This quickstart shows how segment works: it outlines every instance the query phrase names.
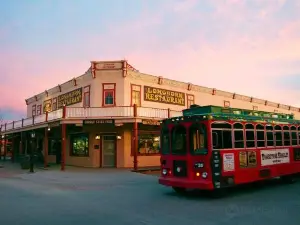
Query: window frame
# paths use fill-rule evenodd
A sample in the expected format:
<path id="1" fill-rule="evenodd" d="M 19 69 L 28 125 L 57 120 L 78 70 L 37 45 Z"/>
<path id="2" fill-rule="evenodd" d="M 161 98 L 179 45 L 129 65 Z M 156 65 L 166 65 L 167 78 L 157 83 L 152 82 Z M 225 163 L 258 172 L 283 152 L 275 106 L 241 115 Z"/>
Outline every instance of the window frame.
<path id="1" fill-rule="evenodd" d="M 37 104 L 36 114 L 37 116 L 42 114 L 42 106 L 40 103 L 38 106 Z"/>
<path id="2" fill-rule="evenodd" d="M 116 106 L 116 83 L 103 83 L 102 86 L 102 107 L 112 107 Z M 113 104 L 106 104 L 105 101 L 105 96 L 107 92 L 111 92 L 113 96 Z"/>
<path id="3" fill-rule="evenodd" d="M 247 123 L 245 124 L 244 125 L 244 131 L 245 129 L 244 134 L 245 144 L 245 148 L 250 149 L 257 148 L 257 144 L 256 129 L 256 125 L 252 123 Z M 253 140 L 248 140 L 247 136 L 247 132 L 253 132 Z M 248 142 L 254 142 L 254 146 L 252 147 L 248 147 Z M 247 128 L 247 125 L 251 125 L 252 126 L 251 128 Z"/>
<path id="4" fill-rule="evenodd" d="M 171 133 L 171 151 L 170 149 L 171 155 L 179 155 L 177 156 L 183 155 L 187 155 L 189 151 L 187 148 L 187 139 L 188 131 L 187 127 L 181 124 L 179 124 L 177 125 L 173 127 L 172 126 Z M 175 131 L 179 129 L 184 129 L 185 133 L 182 134 L 186 136 L 185 137 L 183 140 L 183 148 L 182 148 L 179 153 L 177 151 L 177 153 L 172 150 L 174 150 L 173 145 L 177 145 L 173 143 L 175 142 L 174 141 L 179 139 L 175 138 L 174 140 L 174 132 L 177 132 Z M 184 148 L 185 150 L 184 152 L 182 151 L 181 150 L 183 150 Z"/>
<path id="5" fill-rule="evenodd" d="M 139 130 L 138 134 L 138 138 L 137 155 L 140 156 L 155 156 L 160 155 L 161 149 L 161 137 L 162 133 L 158 131 L 148 130 Z M 140 153 L 139 148 L 140 140 L 140 136 L 142 136 L 143 135 L 151 135 L 159 137 L 159 148 L 157 153 Z M 134 153 L 135 149 L 133 148 L 134 144 L 134 132 L 132 129 L 131 136 L 132 134 L 131 143 L 131 156 L 134 156 Z M 170 154 L 170 135 L 169 133 L 169 153 L 164 153 L 166 154 Z M 167 129 L 168 128 L 164 129 L 167 130 Z"/>
<path id="6" fill-rule="evenodd" d="M 90 106 L 90 101 L 91 103 L 90 99 L 91 95 L 90 96 L 91 89 L 91 85 L 88 85 L 84 87 L 83 90 L 84 90 L 83 97 L 83 107 L 85 108 L 89 108 Z M 88 103 L 86 103 L 86 95 L 88 95 Z"/>
<path id="7" fill-rule="evenodd" d="M 131 101 L 130 105 L 133 106 L 135 104 L 138 106 L 141 106 L 141 98 L 142 94 L 141 93 L 142 89 L 141 85 L 133 84 L 131 84 Z M 139 93 L 139 103 L 137 104 L 133 102 L 136 102 L 134 101 L 133 100 L 133 94 L 134 92 Z"/>
<path id="8" fill-rule="evenodd" d="M 51 106 L 52 110 L 52 111 L 56 111 L 57 109 L 57 97 L 56 97 L 52 99 L 52 108 Z M 55 107 L 54 108 L 54 106 L 55 106 Z"/>
<path id="9" fill-rule="evenodd" d="M 233 141 L 233 149 L 245 149 L 246 147 L 245 129 L 245 127 L 243 123 L 239 122 L 234 122 L 232 125 L 233 135 L 232 133 Z M 235 135 L 236 137 L 236 131 L 238 132 L 242 132 L 243 136 L 242 134 L 243 140 L 236 140 Z M 240 142 L 244 144 L 243 145 L 242 147 L 236 147 L 236 142 Z M 242 125 L 242 128 L 235 128 L 235 125 Z"/>
<path id="10" fill-rule="evenodd" d="M 32 116 L 36 116 L 36 104 L 35 104 L 33 105 L 32 106 Z"/>
<path id="11" fill-rule="evenodd" d="M 268 145 L 265 144 L 267 144 L 266 140 L 267 142 L 266 137 L 266 132 L 265 125 L 263 124 L 258 123 L 256 124 L 255 125 L 255 132 L 256 144 L 256 148 L 264 148 Z M 264 139 L 263 140 L 259 139 L 258 138 L 258 132 L 263 132 Z M 259 146 L 258 143 L 264 143 L 263 146 Z M 262 126 L 263 127 L 262 129 L 258 129 L 258 126 Z"/>
<path id="12" fill-rule="evenodd" d="M 90 155 L 90 142 L 89 133 L 85 132 L 82 132 L 78 133 L 70 134 L 69 137 L 70 142 L 69 143 L 70 147 L 69 154 L 71 157 L 89 157 Z M 74 138 L 79 137 L 81 136 L 83 136 L 87 137 L 87 141 L 88 145 L 87 150 L 87 154 L 85 155 L 80 155 L 74 154 L 73 146 L 73 142 Z"/>
<path id="13" fill-rule="evenodd" d="M 204 147 L 200 148 L 198 148 L 196 149 L 203 150 L 208 150 L 207 128 L 206 124 L 197 122 L 192 124 L 188 127 L 188 133 L 186 133 L 190 136 L 188 138 L 190 145 L 190 154 L 193 155 L 201 155 L 201 153 L 197 153 L 194 144 L 194 129 L 198 131 L 198 130 L 202 131 L 203 129 L 203 135 Z M 200 140 L 196 140 L 197 144 L 195 145 L 199 145 L 200 143 Z M 195 138 L 198 139 L 199 135 Z M 198 143 L 199 141 L 199 144 Z"/>
<path id="14" fill-rule="evenodd" d="M 223 103 L 225 108 L 230 108 L 230 101 L 226 100 L 225 99 Z"/>
<path id="15" fill-rule="evenodd" d="M 227 121 L 215 121 L 210 124 L 211 134 L 211 148 L 214 150 L 227 150 L 232 149 L 234 148 L 233 141 L 233 124 Z M 221 148 L 215 148 L 214 145 L 214 138 L 213 133 L 216 133 L 219 132 L 222 134 L 222 141 Z M 229 132 L 231 137 L 231 147 L 229 148 L 224 148 L 223 131 Z M 215 125 L 226 125 L 223 127 L 212 127 Z M 218 143 L 219 141 L 219 136 L 218 138 Z M 218 131 L 217 132 L 213 132 L 216 131 Z M 226 127 L 227 126 L 229 127 Z"/>
<path id="16" fill-rule="evenodd" d="M 187 108 L 190 108 L 190 106 L 195 104 L 195 96 L 192 94 L 188 94 L 186 95 L 187 97 Z"/>

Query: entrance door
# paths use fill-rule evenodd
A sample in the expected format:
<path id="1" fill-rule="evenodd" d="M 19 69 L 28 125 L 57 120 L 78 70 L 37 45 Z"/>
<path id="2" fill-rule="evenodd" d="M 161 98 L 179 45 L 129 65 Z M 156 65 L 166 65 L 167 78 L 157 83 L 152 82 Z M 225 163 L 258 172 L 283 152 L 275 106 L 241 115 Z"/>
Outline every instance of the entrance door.
<path id="1" fill-rule="evenodd" d="M 116 167 L 116 136 L 114 135 L 103 135 L 102 138 L 102 167 Z"/>

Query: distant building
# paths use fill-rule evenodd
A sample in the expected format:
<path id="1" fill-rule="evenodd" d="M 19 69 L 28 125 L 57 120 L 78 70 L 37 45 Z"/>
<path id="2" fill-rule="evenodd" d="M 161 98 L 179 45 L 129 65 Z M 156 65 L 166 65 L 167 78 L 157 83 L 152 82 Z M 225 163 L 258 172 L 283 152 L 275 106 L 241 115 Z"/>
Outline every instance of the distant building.
<path id="1" fill-rule="evenodd" d="M 37 149 L 46 155 L 48 163 L 59 163 L 87 167 L 108 167 L 129 168 L 134 166 L 134 161 L 141 167 L 156 166 L 160 165 L 159 150 L 160 145 L 159 140 L 160 134 L 159 125 L 161 119 L 182 115 L 182 110 L 188 108 L 193 104 L 204 105 L 211 105 L 274 112 L 280 112 L 289 114 L 293 113 L 300 120 L 299 108 L 214 89 L 155 76 L 142 73 L 133 68 L 127 61 L 92 61 L 91 66 L 86 73 L 65 83 L 52 88 L 36 95 L 26 100 L 27 108 L 27 118 L 3 125 L 1 129 L 2 137 L 11 141 L 12 145 L 13 156 L 30 152 L 32 139 Z M 137 162 L 133 159 L 137 148 Z M 31 136 L 34 130 L 34 140 Z"/>

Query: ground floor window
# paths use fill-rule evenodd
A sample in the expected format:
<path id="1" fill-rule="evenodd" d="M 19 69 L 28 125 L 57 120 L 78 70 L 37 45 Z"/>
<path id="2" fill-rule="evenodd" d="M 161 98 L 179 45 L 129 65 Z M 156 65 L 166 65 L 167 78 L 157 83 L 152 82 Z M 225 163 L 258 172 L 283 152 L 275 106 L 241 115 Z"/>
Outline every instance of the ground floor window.
<path id="1" fill-rule="evenodd" d="M 82 133 L 78 134 L 74 134 L 70 136 L 70 155 L 73 156 L 89 156 L 89 138 L 87 133 Z"/>
<path id="2" fill-rule="evenodd" d="M 138 154 L 147 154 L 145 155 L 153 154 L 157 154 L 159 153 L 160 145 L 160 136 L 159 132 L 147 132 L 143 133 L 139 133 L 138 136 Z"/>

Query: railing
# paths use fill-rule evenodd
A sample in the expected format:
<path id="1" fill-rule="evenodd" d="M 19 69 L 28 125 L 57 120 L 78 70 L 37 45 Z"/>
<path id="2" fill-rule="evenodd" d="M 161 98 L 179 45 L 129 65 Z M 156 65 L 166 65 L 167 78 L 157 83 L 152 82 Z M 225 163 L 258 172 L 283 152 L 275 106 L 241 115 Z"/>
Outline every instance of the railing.
<path id="1" fill-rule="evenodd" d="M 1 127 L 1 132 L 9 131 L 22 128 L 40 124 L 46 123 L 64 118 L 67 119 L 75 119 L 98 118 L 135 118 L 133 117 L 142 118 L 149 118 L 158 120 L 167 118 L 172 117 L 182 116 L 182 111 L 176 111 L 168 109 L 163 109 L 142 107 L 138 107 L 126 106 L 119 107 L 98 107 L 84 108 L 68 107 L 40 115 L 29 118 L 24 119 L 10 123 L 8 123 Z"/>
<path id="2" fill-rule="evenodd" d="M 90 108 L 74 108 L 70 107 L 66 108 L 66 118 L 79 118 L 77 119 L 86 118 L 90 118 L 101 117 L 105 118 L 120 117 L 132 117 L 134 116 L 134 112 L 133 107 L 129 107 L 123 106 L 125 107 L 110 107 L 98 108 L 94 107 Z"/>

